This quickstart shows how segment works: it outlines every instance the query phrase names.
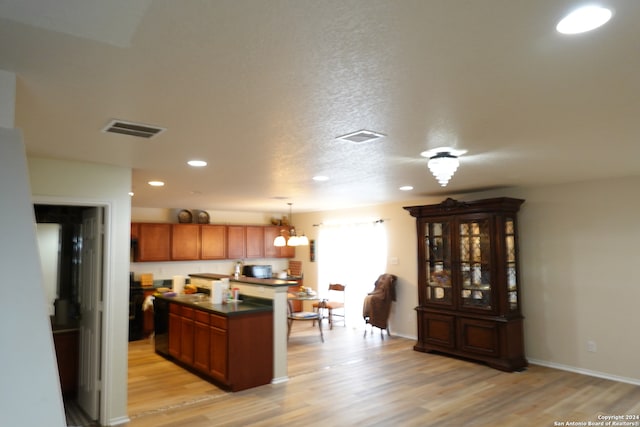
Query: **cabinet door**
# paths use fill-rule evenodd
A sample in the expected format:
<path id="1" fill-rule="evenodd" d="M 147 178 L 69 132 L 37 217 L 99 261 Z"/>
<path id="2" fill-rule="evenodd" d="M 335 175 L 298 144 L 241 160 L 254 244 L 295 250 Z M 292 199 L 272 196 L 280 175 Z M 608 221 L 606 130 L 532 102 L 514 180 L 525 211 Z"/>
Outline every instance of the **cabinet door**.
<path id="1" fill-rule="evenodd" d="M 264 226 L 246 226 L 246 258 L 263 258 L 264 256 L 265 243 L 264 242 Z"/>
<path id="2" fill-rule="evenodd" d="M 228 350 L 227 339 L 227 331 L 211 325 L 210 330 L 210 351 L 209 372 L 212 377 L 221 381 L 227 381 L 227 354 Z"/>
<path id="3" fill-rule="evenodd" d="M 453 293 L 452 262 L 451 222 L 447 220 L 441 220 L 435 219 L 433 220 L 421 222 L 421 233 L 422 245 L 420 249 L 422 253 L 420 257 L 423 261 L 423 265 L 420 266 L 424 275 L 423 279 L 426 284 L 419 296 L 420 304 L 435 304 L 441 306 L 445 306 L 452 307 L 454 303 Z"/>
<path id="4" fill-rule="evenodd" d="M 170 260 L 171 226 L 171 224 L 140 223 L 139 226 L 138 249 L 139 261 L 166 261 Z"/>
<path id="5" fill-rule="evenodd" d="M 180 352 L 179 359 L 184 362 L 191 365 L 193 364 L 194 356 L 194 321 L 189 318 L 182 317 L 180 320 L 180 335 L 181 333 L 180 342 Z"/>
<path id="6" fill-rule="evenodd" d="M 201 225 L 201 259 L 226 259 L 227 253 L 227 226 L 223 225 Z"/>
<path id="7" fill-rule="evenodd" d="M 172 357 L 179 358 L 181 349 L 181 316 L 173 313 L 169 313 L 169 341 L 168 352 Z M 171 304 L 170 307 L 176 306 L 175 304 Z"/>
<path id="8" fill-rule="evenodd" d="M 475 319 L 458 318 L 458 335 L 459 347 L 462 351 L 474 353 L 482 355 L 495 357 L 499 356 L 499 324 L 495 322 Z"/>
<path id="9" fill-rule="evenodd" d="M 227 254 L 229 259 L 240 259 L 245 258 L 246 251 L 245 250 L 245 238 L 246 226 L 241 226 L 231 225 L 227 227 Z"/>
<path id="10" fill-rule="evenodd" d="M 492 238 L 491 222 L 489 216 L 474 218 L 461 218 L 459 222 L 459 270 L 461 284 L 460 297 L 461 308 L 466 309 L 489 311 L 494 308 L 494 291 L 496 277 L 492 277 L 492 265 L 493 265 L 491 244 Z"/>
<path id="11" fill-rule="evenodd" d="M 209 372 L 210 353 L 210 329 L 209 324 L 196 321 L 194 324 L 194 355 L 193 364 L 195 368 L 202 372 L 207 373 Z"/>
<path id="12" fill-rule="evenodd" d="M 197 260 L 200 256 L 200 226 L 197 224 L 171 224 L 171 256 L 172 260 Z"/>
<path id="13" fill-rule="evenodd" d="M 265 226 L 264 229 L 264 254 L 265 258 L 275 258 L 280 257 L 280 248 L 275 246 L 273 244 L 276 237 L 280 235 L 281 227 L 277 226 Z"/>

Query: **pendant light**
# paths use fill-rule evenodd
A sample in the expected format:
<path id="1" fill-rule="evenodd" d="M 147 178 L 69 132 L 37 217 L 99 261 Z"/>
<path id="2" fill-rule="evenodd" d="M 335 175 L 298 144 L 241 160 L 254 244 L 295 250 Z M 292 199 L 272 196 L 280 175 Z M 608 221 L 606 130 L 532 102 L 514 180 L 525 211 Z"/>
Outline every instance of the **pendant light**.
<path id="1" fill-rule="evenodd" d="M 274 246 L 278 247 L 291 246 L 293 247 L 298 246 L 308 246 L 309 242 L 308 238 L 304 234 L 301 236 L 297 236 L 295 228 L 292 224 L 293 224 L 292 217 L 292 203 L 288 203 L 290 212 L 289 216 L 290 226 L 289 233 L 289 237 L 287 241 L 282 233 L 285 230 L 281 230 L 281 234 L 274 239 Z"/>
<path id="2" fill-rule="evenodd" d="M 466 152 L 466 150 L 455 150 L 448 147 L 441 147 L 420 153 L 422 156 L 429 158 L 428 167 L 431 172 L 442 187 L 446 186 L 459 166 L 459 162 L 458 157 Z"/>

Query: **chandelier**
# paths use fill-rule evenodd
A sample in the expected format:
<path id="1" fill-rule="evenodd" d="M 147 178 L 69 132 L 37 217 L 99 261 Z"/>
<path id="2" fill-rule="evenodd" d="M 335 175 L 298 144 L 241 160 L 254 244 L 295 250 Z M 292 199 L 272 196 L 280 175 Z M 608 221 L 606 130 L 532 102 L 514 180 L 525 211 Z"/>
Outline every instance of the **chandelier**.
<path id="1" fill-rule="evenodd" d="M 288 203 L 290 212 L 289 217 L 290 225 L 289 234 L 289 238 L 285 240 L 285 236 L 283 234 L 284 230 L 281 230 L 281 234 L 274 239 L 274 246 L 278 247 L 291 246 L 305 246 L 309 245 L 309 241 L 306 235 L 302 234 L 302 236 L 297 236 L 295 228 L 292 224 L 293 224 L 292 217 L 292 203 Z"/>
<path id="2" fill-rule="evenodd" d="M 458 156 L 467 152 L 463 150 L 454 150 L 446 147 L 442 147 L 421 153 L 422 156 L 429 158 L 428 167 L 431 172 L 442 187 L 445 187 L 456 171 L 459 166 Z"/>

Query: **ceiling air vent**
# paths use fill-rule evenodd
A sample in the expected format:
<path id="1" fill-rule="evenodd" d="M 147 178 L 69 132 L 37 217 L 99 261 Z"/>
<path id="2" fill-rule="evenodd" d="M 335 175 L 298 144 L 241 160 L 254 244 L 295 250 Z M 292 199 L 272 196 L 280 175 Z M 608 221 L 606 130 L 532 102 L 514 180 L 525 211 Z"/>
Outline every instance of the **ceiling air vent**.
<path id="1" fill-rule="evenodd" d="M 350 142 L 354 144 L 362 144 L 376 140 L 385 136 L 383 134 L 363 129 L 361 130 L 337 137 L 336 139 L 345 141 Z"/>
<path id="2" fill-rule="evenodd" d="M 165 128 L 119 120 L 113 120 L 101 131 L 105 132 L 116 133 L 145 138 L 151 138 L 161 133 L 167 129 Z"/>

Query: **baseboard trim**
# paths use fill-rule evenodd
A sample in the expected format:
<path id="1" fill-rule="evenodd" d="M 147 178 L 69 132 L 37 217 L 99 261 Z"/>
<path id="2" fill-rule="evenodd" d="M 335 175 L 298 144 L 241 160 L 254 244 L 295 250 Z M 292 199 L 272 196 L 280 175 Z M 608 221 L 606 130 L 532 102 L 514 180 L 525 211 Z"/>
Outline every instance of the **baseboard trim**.
<path id="1" fill-rule="evenodd" d="M 529 364 L 532 364 L 581 374 L 610 380 L 640 386 L 640 379 L 637 379 L 619 376 L 597 371 L 590 370 L 562 364 L 541 360 L 528 358 Z"/>

